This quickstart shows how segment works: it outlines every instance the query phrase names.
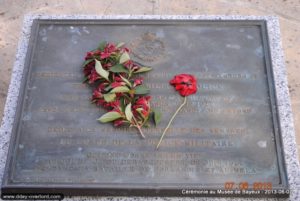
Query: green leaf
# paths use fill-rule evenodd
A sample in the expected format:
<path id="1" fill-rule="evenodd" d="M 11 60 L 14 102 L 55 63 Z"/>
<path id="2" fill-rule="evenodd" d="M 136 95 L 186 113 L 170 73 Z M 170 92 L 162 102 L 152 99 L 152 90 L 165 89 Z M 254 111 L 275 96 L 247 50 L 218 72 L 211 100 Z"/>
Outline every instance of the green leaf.
<path id="1" fill-rule="evenodd" d="M 97 73 L 104 78 L 109 81 L 109 72 L 103 69 L 103 68 L 100 61 L 99 61 L 95 59 L 96 64 L 95 67 Z"/>
<path id="2" fill-rule="evenodd" d="M 89 59 L 85 61 L 84 62 L 82 65 L 84 67 L 88 64 L 94 60 L 95 59 Z"/>
<path id="3" fill-rule="evenodd" d="M 115 100 L 116 96 L 116 94 L 112 93 L 108 93 L 110 94 L 104 94 L 103 96 L 106 102 L 111 102 Z"/>
<path id="4" fill-rule="evenodd" d="M 153 69 L 150 67 L 139 67 L 141 68 L 133 73 L 141 73 L 150 71 Z"/>
<path id="5" fill-rule="evenodd" d="M 122 72 L 127 73 L 129 72 L 128 69 L 126 69 L 123 65 L 119 64 L 115 65 L 108 69 L 112 72 L 117 73 L 124 73 Z"/>
<path id="6" fill-rule="evenodd" d="M 106 87 L 105 90 L 106 91 L 110 91 L 108 90 L 112 89 L 111 85 L 110 85 Z"/>
<path id="7" fill-rule="evenodd" d="M 132 86 L 129 80 L 120 75 L 121 79 L 130 87 Z"/>
<path id="8" fill-rule="evenodd" d="M 131 103 L 130 103 L 126 106 L 125 111 L 125 115 L 127 120 L 131 122 L 132 118 L 133 118 L 133 114 L 131 108 Z"/>
<path id="9" fill-rule="evenodd" d="M 143 127 L 148 128 L 150 127 L 148 120 L 146 123 L 144 123 Z"/>
<path id="10" fill-rule="evenodd" d="M 121 117 L 122 117 L 120 113 L 113 111 L 114 112 L 110 112 L 106 113 L 99 118 L 98 121 L 99 121 L 103 123 L 110 122 L 115 120 Z"/>
<path id="11" fill-rule="evenodd" d="M 129 92 L 130 90 L 128 87 L 124 86 L 120 86 L 118 87 L 117 87 L 111 90 L 110 93 L 120 93 Z"/>
<path id="12" fill-rule="evenodd" d="M 135 94 L 141 95 L 144 94 L 148 94 L 150 91 L 150 89 L 143 85 L 140 85 L 134 88 L 135 92 Z"/>
<path id="13" fill-rule="evenodd" d="M 154 111 L 153 114 L 154 112 L 154 120 L 156 127 L 158 125 L 161 120 L 162 114 L 162 113 L 158 111 Z"/>
<path id="14" fill-rule="evenodd" d="M 143 108 L 138 108 L 135 110 L 139 112 L 143 111 Z"/>
<path id="15" fill-rule="evenodd" d="M 98 47 L 99 50 L 103 51 L 107 43 L 108 42 L 104 41 L 100 43 Z"/>
<path id="16" fill-rule="evenodd" d="M 118 48 L 122 47 L 125 43 L 123 42 L 121 42 L 117 44 L 116 47 Z"/>
<path id="17" fill-rule="evenodd" d="M 125 101 L 124 97 L 120 97 L 120 103 L 121 111 L 124 112 L 125 112 Z"/>
<path id="18" fill-rule="evenodd" d="M 136 110 L 143 118 L 142 110 L 143 112 L 143 108 L 137 108 Z"/>
<path id="19" fill-rule="evenodd" d="M 130 60 L 130 56 L 129 55 L 127 52 L 125 52 L 121 55 L 119 63 L 120 61 L 121 64 L 126 62 L 126 61 Z"/>

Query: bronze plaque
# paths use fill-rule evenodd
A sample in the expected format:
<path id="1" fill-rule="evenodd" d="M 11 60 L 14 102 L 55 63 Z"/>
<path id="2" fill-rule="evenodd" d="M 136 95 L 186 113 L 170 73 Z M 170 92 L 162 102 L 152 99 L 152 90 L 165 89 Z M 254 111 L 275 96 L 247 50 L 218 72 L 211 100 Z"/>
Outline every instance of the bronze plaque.
<path id="1" fill-rule="evenodd" d="M 123 20 L 119 21 L 115 20 L 36 20 L 32 29 L 32 36 L 21 90 L 2 190 L 7 193 L 14 192 L 56 192 L 68 195 L 126 195 L 163 196 L 227 196 L 220 190 L 257 190 L 284 189 L 288 187 L 284 162 L 275 95 L 265 21 L 251 21 Z M 146 139 L 141 139 L 135 129 L 123 128 L 115 128 L 110 124 L 102 124 L 96 121 L 105 111 L 90 103 L 91 89 L 82 83 L 83 75 L 81 66 L 86 52 L 96 48 L 100 41 L 125 42 L 132 50 L 132 57 L 139 62 L 152 67 L 154 70 L 146 74 L 145 84 L 151 89 L 152 107 L 163 112 L 162 122 L 156 127 L 144 128 Z M 168 82 L 175 74 L 188 73 L 195 75 L 198 80 L 198 93 L 188 97 L 188 103 L 176 118 L 163 141 L 159 150 L 155 148 L 161 134 L 172 114 L 183 100 Z M 206 190 L 219 190 L 216 195 L 205 194 Z M 275 196 L 261 193 L 260 196 Z M 201 192 L 192 194 L 193 190 Z"/>

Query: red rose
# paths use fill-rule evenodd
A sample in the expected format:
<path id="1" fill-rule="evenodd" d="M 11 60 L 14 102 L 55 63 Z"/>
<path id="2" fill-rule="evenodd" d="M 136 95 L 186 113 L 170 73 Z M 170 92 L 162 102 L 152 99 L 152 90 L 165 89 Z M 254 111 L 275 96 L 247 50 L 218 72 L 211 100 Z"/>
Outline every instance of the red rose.
<path id="1" fill-rule="evenodd" d="M 188 74 L 178 74 L 180 75 L 176 75 L 170 82 L 170 84 L 174 86 L 176 90 L 180 93 L 180 95 L 184 96 L 188 96 L 197 92 L 197 82 L 196 78 L 192 75 Z"/>

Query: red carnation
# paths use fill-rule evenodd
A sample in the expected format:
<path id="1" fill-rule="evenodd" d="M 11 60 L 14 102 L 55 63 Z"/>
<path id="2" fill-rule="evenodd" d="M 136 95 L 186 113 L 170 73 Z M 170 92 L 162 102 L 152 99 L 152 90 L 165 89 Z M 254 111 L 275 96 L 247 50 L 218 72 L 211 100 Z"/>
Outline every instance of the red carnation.
<path id="1" fill-rule="evenodd" d="M 163 138 L 171 124 L 175 117 L 185 104 L 186 104 L 187 100 L 187 96 L 188 96 L 197 92 L 197 82 L 196 78 L 192 75 L 188 74 L 181 74 L 174 76 L 174 77 L 171 81 L 170 79 L 170 84 L 174 86 L 176 90 L 180 93 L 180 95 L 184 97 L 184 101 L 183 102 L 176 111 L 171 118 L 160 139 L 158 143 L 156 148 L 158 149 L 163 139 Z"/>
<path id="2" fill-rule="evenodd" d="M 196 79 L 193 75 L 187 74 L 178 74 L 180 75 L 176 75 L 170 82 L 170 84 L 174 86 L 176 90 L 180 93 L 180 95 L 184 96 L 188 96 L 197 92 L 197 83 Z"/>

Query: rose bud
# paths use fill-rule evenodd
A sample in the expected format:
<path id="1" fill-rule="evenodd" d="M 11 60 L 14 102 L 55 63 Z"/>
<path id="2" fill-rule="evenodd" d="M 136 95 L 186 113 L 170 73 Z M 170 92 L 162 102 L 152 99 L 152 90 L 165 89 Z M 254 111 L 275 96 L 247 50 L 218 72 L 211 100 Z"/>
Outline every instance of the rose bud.
<path id="1" fill-rule="evenodd" d="M 113 88 L 116 88 L 117 87 L 126 85 L 126 83 L 124 82 L 113 82 L 113 84 L 112 82 L 110 86 Z"/>
<path id="2" fill-rule="evenodd" d="M 133 62 L 130 60 L 129 60 L 124 63 L 123 64 L 127 69 L 131 69 L 133 65 Z"/>
<path id="3" fill-rule="evenodd" d="M 136 78 L 134 81 L 133 87 L 140 85 L 143 83 L 143 79 L 141 76 L 140 78 Z"/>
<path id="4" fill-rule="evenodd" d="M 118 119 L 113 122 L 115 127 L 119 127 L 123 125 L 125 122 L 123 119 Z"/>

